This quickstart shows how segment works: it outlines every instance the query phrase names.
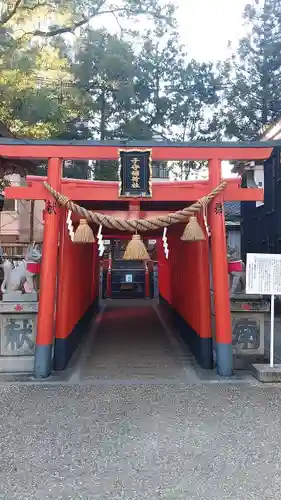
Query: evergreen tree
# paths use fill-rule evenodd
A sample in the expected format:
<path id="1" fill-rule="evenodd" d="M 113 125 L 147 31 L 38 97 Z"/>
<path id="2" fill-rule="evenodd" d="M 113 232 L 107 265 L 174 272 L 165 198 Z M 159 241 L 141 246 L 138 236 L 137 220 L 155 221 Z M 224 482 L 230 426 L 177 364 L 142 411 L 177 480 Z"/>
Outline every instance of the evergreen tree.
<path id="1" fill-rule="evenodd" d="M 131 110 L 131 103 L 134 96 L 134 90 L 133 83 L 135 74 L 134 67 L 134 54 L 132 48 L 129 43 L 119 38 L 118 36 L 110 34 L 104 30 L 98 31 L 87 29 L 77 43 L 77 48 L 75 56 L 75 63 L 73 67 L 77 88 L 84 92 L 86 96 L 88 112 L 88 118 L 93 137 L 99 140 L 112 139 L 119 135 L 120 123 L 126 119 Z"/>
<path id="2" fill-rule="evenodd" d="M 85 29 L 77 43 L 75 54 L 75 62 L 73 66 L 77 88 L 84 93 L 87 104 L 87 117 L 92 138 L 99 140 L 107 140 L 120 138 L 122 124 L 127 121 L 131 112 L 134 95 L 134 81 L 135 73 L 134 60 L 135 56 L 130 43 L 115 35 L 112 35 L 104 30 L 97 30 Z M 118 162 L 107 162 L 95 161 L 93 165 L 93 173 L 95 178 L 101 180 L 116 180 L 118 172 Z"/>
<path id="3" fill-rule="evenodd" d="M 174 139 L 180 142 L 202 141 L 203 142 L 220 139 L 220 130 L 217 118 L 217 108 L 219 101 L 219 92 L 220 88 L 219 79 L 215 76 L 215 72 L 212 64 L 200 63 L 193 60 L 178 66 L 178 74 L 174 84 L 173 101 L 170 123 L 174 132 Z M 207 163 L 202 161 L 196 161 L 190 160 L 188 161 L 173 162 L 171 169 L 176 179 L 182 180 L 186 180 L 191 177 L 207 176 Z"/>
<path id="4" fill-rule="evenodd" d="M 234 54 L 225 67 L 226 71 L 223 76 L 226 80 L 225 99 L 226 103 L 225 114 L 225 127 L 226 133 L 229 137 L 241 140 L 253 139 L 258 137 L 263 127 L 280 116 L 281 110 L 281 88 L 280 84 L 281 70 L 281 0 L 264 0 L 263 2 L 256 0 L 245 8 L 244 15 L 247 31 L 247 35 L 240 40 L 237 54 Z"/>
<path id="5" fill-rule="evenodd" d="M 61 58 L 58 49 L 48 45 L 41 47 L 30 45 L 24 49 L 15 48 L 11 57 L 10 50 L 0 53 L 0 94 L 1 98 L 0 119 L 15 135 L 28 137 L 41 138 L 56 137 L 64 131 L 67 123 L 75 118 L 82 120 L 83 97 L 71 83 L 73 78 L 70 72 L 70 65 L 67 58 Z"/>
<path id="6" fill-rule="evenodd" d="M 115 4 L 104 0 L 39 0 L 12 0 L 5 2 L 0 2 L 0 88 L 1 102 L 0 119 L 17 135 L 39 138 L 118 140 L 124 142 L 131 140 L 152 140 L 156 137 L 166 140 L 209 140 L 216 136 L 218 93 L 218 83 L 212 65 L 189 61 L 175 29 L 170 27 L 173 23 L 173 7 L 158 0 L 121 0 Z M 66 176 L 113 180 L 117 178 L 117 162 L 95 162 L 92 166 L 85 162 L 67 162 L 63 171 Z M 111 34 L 104 30 L 93 30 L 88 25 L 88 21 L 106 11 L 118 17 L 122 31 L 119 36 Z M 126 17 L 133 16 L 138 20 L 141 15 L 153 17 L 155 26 L 148 31 L 137 25 L 140 30 L 125 35 Z M 192 172 L 201 169 L 201 164 L 189 162 L 176 166 L 184 179 Z M 76 34 L 70 43 L 63 35 L 68 32 Z"/>
<path id="7" fill-rule="evenodd" d="M 136 120 L 143 123 L 143 130 L 142 135 L 149 135 L 151 139 L 155 135 L 165 138 L 171 135 L 170 126 L 175 87 L 175 83 L 179 69 L 183 64 L 185 53 L 183 47 L 180 43 L 178 35 L 175 31 L 171 31 L 164 27 L 156 27 L 155 31 L 148 31 L 145 36 L 142 48 L 136 60 L 135 101 L 135 108 L 136 112 L 133 121 Z"/>

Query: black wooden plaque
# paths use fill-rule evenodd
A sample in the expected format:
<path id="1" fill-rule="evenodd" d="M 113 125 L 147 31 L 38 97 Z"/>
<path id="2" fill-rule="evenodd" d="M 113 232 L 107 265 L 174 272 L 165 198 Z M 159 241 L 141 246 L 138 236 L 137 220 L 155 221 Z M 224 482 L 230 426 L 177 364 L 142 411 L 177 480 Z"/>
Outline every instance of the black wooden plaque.
<path id="1" fill-rule="evenodd" d="M 136 150 L 119 150 L 119 174 L 120 178 L 119 193 L 120 197 L 152 197 L 152 165 L 151 150 Z"/>

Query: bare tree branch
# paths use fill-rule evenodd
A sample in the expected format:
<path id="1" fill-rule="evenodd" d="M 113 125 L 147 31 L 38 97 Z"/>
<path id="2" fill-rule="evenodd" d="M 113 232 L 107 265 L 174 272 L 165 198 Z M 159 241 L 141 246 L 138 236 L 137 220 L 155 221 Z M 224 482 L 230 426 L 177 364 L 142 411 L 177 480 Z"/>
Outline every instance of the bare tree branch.
<path id="1" fill-rule="evenodd" d="M 110 14 L 114 15 L 116 19 L 118 14 L 128 14 L 135 15 L 133 14 L 146 15 L 151 15 L 155 16 L 155 13 L 144 10 L 135 11 L 127 7 L 122 7 L 118 8 L 107 9 L 99 11 L 97 10 L 87 17 L 83 17 L 81 20 L 76 22 L 71 25 L 51 29 L 47 31 L 37 30 L 32 31 L 34 32 L 26 32 L 19 38 L 21 39 L 27 36 L 35 36 L 49 38 L 56 36 L 61 35 L 68 33 L 74 33 L 76 29 L 80 28 L 84 26 L 90 22 L 94 17 Z M 166 19 L 166 16 L 157 15 L 157 19 Z"/>
<path id="2" fill-rule="evenodd" d="M 2 18 L 0 18 L 0 26 L 4 26 L 6 24 L 16 15 L 19 10 L 21 10 L 21 12 L 34 12 L 36 9 L 44 7 L 48 7 L 53 10 L 53 5 L 49 3 L 44 1 L 45 2 L 40 3 L 40 0 L 38 0 L 38 3 L 32 6 L 26 6 L 22 5 L 23 0 L 17 0 L 13 8 L 8 12 L 7 10 L 6 12 Z"/>
<path id="3" fill-rule="evenodd" d="M 24 0 L 16 0 L 14 7 L 11 10 L 7 9 L 0 20 L 0 24 L 3 26 L 9 21 L 10 21 L 20 7 L 23 1 Z"/>
<path id="4" fill-rule="evenodd" d="M 112 14 L 114 17 L 120 29 L 120 34 L 122 38 L 124 31 L 124 30 L 118 18 L 118 17 L 115 12 L 112 12 Z"/>
<path id="5" fill-rule="evenodd" d="M 48 8 L 53 9 L 53 5 L 47 2 L 40 3 L 38 0 L 38 3 L 33 6 L 29 7 L 28 6 L 24 7 L 24 11 L 26 11 L 30 12 L 34 11 L 39 8 L 46 7 L 50 7 Z"/>

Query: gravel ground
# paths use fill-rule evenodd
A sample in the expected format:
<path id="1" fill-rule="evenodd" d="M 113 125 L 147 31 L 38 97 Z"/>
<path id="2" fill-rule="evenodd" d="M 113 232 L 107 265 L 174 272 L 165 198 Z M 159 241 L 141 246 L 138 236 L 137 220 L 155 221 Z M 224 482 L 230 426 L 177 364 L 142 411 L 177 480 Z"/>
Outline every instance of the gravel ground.
<path id="1" fill-rule="evenodd" d="M 281 498 L 281 386 L 265 386 L 245 380 L 219 383 L 214 379 L 212 383 L 202 382 L 187 352 L 183 352 L 174 344 L 154 311 L 146 307 L 133 309 L 125 316 L 113 308 L 107 310 L 97 331 L 89 337 L 69 377 L 43 383 L 0 383 L 1 416 L 0 425 L 0 500 L 145 500 L 194 500 L 276 500 Z"/>
<path id="2" fill-rule="evenodd" d="M 70 385 L 66 386 L 36 385 L 9 386 L 0 388 L 1 406 L 1 447 L 0 498 L 6 500 L 61 499 L 102 500 L 165 499 L 276 500 L 281 498 L 281 438 L 280 434 L 281 414 L 280 387 L 263 387 L 216 385 L 171 385 L 106 386 Z"/>

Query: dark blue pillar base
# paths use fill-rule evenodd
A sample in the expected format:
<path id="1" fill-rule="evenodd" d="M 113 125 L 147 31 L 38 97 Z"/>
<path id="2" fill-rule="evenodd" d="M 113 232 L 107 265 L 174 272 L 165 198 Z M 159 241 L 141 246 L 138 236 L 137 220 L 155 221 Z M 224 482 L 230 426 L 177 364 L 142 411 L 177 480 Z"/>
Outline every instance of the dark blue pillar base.
<path id="1" fill-rule="evenodd" d="M 97 312 L 99 308 L 98 299 L 96 299 L 86 312 L 80 319 L 68 336 L 67 338 L 55 338 L 54 363 L 54 368 L 56 371 L 60 371 L 64 370 L 67 366 L 72 356 L 88 330 L 89 325 L 93 317 Z"/>
<path id="2" fill-rule="evenodd" d="M 50 375 L 51 371 L 52 355 L 52 344 L 48 345 L 36 345 L 35 351 L 34 370 L 36 379 L 37 378 L 46 378 Z"/>
<path id="3" fill-rule="evenodd" d="M 216 352 L 217 372 L 220 376 L 225 377 L 231 377 L 233 374 L 233 359 L 232 344 L 230 344 L 216 343 Z"/>
<path id="4" fill-rule="evenodd" d="M 213 369 L 213 353 L 212 338 L 201 338 L 196 331 L 191 328 L 188 324 L 176 310 L 164 299 L 160 295 L 160 304 L 164 307 L 166 312 L 168 312 L 169 317 L 173 325 L 179 333 L 202 368 L 207 369 Z"/>

